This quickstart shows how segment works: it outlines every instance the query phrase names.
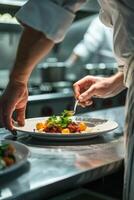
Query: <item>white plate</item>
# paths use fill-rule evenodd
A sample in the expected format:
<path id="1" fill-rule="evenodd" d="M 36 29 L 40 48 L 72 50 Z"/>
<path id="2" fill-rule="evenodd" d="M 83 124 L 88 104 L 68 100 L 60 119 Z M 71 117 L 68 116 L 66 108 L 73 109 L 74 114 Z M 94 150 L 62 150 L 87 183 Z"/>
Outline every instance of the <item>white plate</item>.
<path id="1" fill-rule="evenodd" d="M 62 134 L 60 133 L 40 133 L 36 131 L 35 132 L 36 123 L 44 121 L 49 117 L 42 117 L 40 118 L 30 118 L 25 120 L 25 126 L 23 127 L 19 127 L 15 126 L 15 129 L 20 132 L 27 133 L 31 135 L 32 137 L 41 139 L 54 140 L 74 140 L 90 138 L 95 137 L 103 133 L 105 133 L 113 130 L 117 128 L 118 126 L 118 124 L 114 121 L 109 120 L 92 118 L 84 117 L 79 117 L 73 118 L 77 121 L 82 121 L 86 122 L 89 127 L 90 127 L 89 131 L 81 133 Z"/>
<path id="2" fill-rule="evenodd" d="M 4 169 L 0 170 L 0 176 L 2 175 L 6 175 L 11 172 L 13 172 L 19 168 L 24 164 L 25 164 L 30 154 L 30 152 L 28 148 L 23 144 L 13 141 L 7 140 L 0 140 L 0 144 L 11 144 L 15 147 L 16 151 L 14 154 L 16 159 L 16 163 L 11 166 Z"/>

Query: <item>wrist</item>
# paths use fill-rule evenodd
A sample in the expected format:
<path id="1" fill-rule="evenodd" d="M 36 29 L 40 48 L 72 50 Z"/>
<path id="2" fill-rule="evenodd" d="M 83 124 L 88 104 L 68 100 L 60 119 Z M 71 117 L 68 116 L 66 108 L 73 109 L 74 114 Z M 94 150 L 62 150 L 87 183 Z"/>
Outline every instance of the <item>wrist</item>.
<path id="1" fill-rule="evenodd" d="M 29 66 L 25 63 L 21 62 L 18 62 L 22 64 L 17 64 L 17 61 L 14 66 L 13 67 L 13 68 L 10 73 L 9 77 L 9 81 L 14 82 L 16 82 L 21 83 L 26 85 L 28 83 L 29 77 L 31 73 L 32 72 L 28 69 L 30 68 L 26 66 Z M 25 69 L 24 67 L 25 65 Z"/>
<path id="2" fill-rule="evenodd" d="M 120 71 L 121 72 L 117 72 L 114 76 L 110 77 L 112 78 L 112 82 L 115 87 L 116 88 L 117 88 L 121 91 L 125 89 L 126 88 L 124 84 L 124 73 Z"/>
<path id="3" fill-rule="evenodd" d="M 124 85 L 124 72 L 122 71 L 120 71 L 116 73 L 113 77 L 113 81 L 122 85 Z"/>
<path id="4" fill-rule="evenodd" d="M 15 83 L 19 83 L 25 85 L 27 85 L 29 77 L 28 75 L 18 71 L 15 71 L 11 72 L 11 73 L 9 77 L 9 82 Z"/>
<path id="5" fill-rule="evenodd" d="M 27 84 L 22 82 L 19 82 L 13 79 L 11 81 L 10 79 L 4 93 L 7 94 L 8 93 L 12 93 L 12 90 L 14 94 L 17 94 L 21 96 L 22 94 L 22 90 L 24 93 L 27 89 Z"/>

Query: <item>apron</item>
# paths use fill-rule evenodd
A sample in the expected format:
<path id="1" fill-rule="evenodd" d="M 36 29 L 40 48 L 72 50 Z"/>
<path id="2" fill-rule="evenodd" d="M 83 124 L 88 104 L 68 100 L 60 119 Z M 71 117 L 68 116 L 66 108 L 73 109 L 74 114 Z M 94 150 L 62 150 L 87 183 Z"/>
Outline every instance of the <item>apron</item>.
<path id="1" fill-rule="evenodd" d="M 99 0 L 99 1 L 101 8 L 100 14 L 100 18 L 105 25 L 113 28 L 114 51 L 116 55 L 118 64 L 121 66 L 123 65 L 124 79 L 124 84 L 128 87 L 128 91 L 126 104 L 126 108 L 125 113 L 126 111 L 125 130 L 124 134 L 125 142 L 125 146 L 126 150 L 125 155 L 125 168 L 124 181 L 123 200 L 134 200 L 134 28 L 133 23 L 130 22 L 134 19 L 134 14 L 133 9 L 131 10 L 120 1 L 116 0 Z M 133 7 L 134 6 L 134 2 L 133 4 L 131 0 L 129 2 L 124 0 L 124 2 L 130 4 L 131 2 Z"/>
<path id="2" fill-rule="evenodd" d="M 125 167 L 124 184 L 124 189 L 123 200 L 134 200 L 134 70 L 131 70 L 131 77 L 129 82 L 129 86 L 128 90 L 126 108 L 126 115 L 125 132 L 125 144 L 126 148 L 125 161 Z M 129 68 L 133 69 L 134 67 L 134 57 L 129 66 Z"/>

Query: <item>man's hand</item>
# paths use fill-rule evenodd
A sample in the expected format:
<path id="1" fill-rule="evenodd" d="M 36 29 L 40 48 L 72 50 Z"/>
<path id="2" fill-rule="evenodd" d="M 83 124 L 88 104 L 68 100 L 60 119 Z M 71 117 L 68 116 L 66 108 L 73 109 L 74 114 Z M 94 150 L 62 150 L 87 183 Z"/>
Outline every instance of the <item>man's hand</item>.
<path id="1" fill-rule="evenodd" d="M 47 55 L 54 45 L 54 42 L 49 39 L 42 33 L 31 28 L 32 27 L 25 26 L 20 40 L 14 65 L 10 74 L 10 80 L 8 85 L 5 90 L 5 91 L 0 100 L 0 118 L 2 118 L 2 120 L 3 126 L 10 130 L 14 129 L 13 128 L 13 112 L 16 111 L 16 115 L 18 124 L 22 126 L 24 123 L 25 113 L 28 96 L 27 86 L 30 75 L 33 70 L 37 64 L 43 57 Z"/>
<path id="2" fill-rule="evenodd" d="M 80 105 L 84 107 L 87 106 L 91 105 L 93 102 L 93 97 L 104 98 L 106 98 L 111 97 L 116 95 L 124 89 L 125 89 L 124 85 L 123 84 L 123 79 L 124 77 L 122 72 L 118 72 L 116 75 L 106 78 L 99 77 L 93 76 L 87 76 L 83 78 L 74 84 L 74 90 L 75 96 L 79 101 Z"/>
<path id="3" fill-rule="evenodd" d="M 16 111 L 16 120 L 20 126 L 22 126 L 24 125 L 25 115 L 26 105 L 28 97 L 28 95 L 27 86 L 21 83 L 15 82 L 11 82 L 13 83 L 9 83 L 5 91 L 0 100 L 0 112 L 2 123 L 4 127 L 10 130 L 13 130 L 13 120 L 14 122 L 13 115 L 14 111 Z"/>

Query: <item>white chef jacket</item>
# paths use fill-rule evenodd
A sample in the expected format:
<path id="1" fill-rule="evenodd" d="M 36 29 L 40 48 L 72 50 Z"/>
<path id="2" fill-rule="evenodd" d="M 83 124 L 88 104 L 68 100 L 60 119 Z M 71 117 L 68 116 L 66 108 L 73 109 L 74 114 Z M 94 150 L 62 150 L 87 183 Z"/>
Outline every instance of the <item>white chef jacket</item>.
<path id="1" fill-rule="evenodd" d="M 85 2 L 85 0 L 29 0 L 19 11 L 16 16 L 17 16 L 18 20 L 44 33 L 47 37 L 55 42 L 59 42 L 59 41 L 63 40 L 65 34 L 68 28 L 72 22 L 75 16 L 76 11 L 79 9 L 81 4 Z M 129 86 L 129 82 L 131 78 L 132 68 L 133 67 L 129 68 L 129 64 L 132 59 L 134 51 L 134 30 L 133 26 L 134 16 L 134 0 L 98 0 L 100 4 L 101 8 L 100 13 L 100 17 L 103 23 L 108 26 L 113 28 L 113 37 L 114 49 L 119 65 L 125 66 L 124 70 L 125 74 L 125 81 L 128 87 Z"/>
<path id="2" fill-rule="evenodd" d="M 124 70 L 124 77 L 125 77 L 124 81 L 126 86 L 129 87 L 132 77 L 132 73 L 134 70 L 134 68 L 131 64 L 131 68 L 130 65 L 132 60 L 134 56 L 134 28 L 133 24 L 134 18 L 134 1 L 132 0 L 105 0 L 99 0 L 99 1 L 101 8 L 100 13 L 100 17 L 103 23 L 108 26 L 113 27 L 113 37 L 114 51 L 118 62 L 120 66 L 124 66 L 123 72 Z"/>
<path id="3" fill-rule="evenodd" d="M 112 50 L 113 48 L 112 29 L 105 26 L 100 20 L 98 14 L 92 21 L 89 26 L 85 34 L 84 35 L 83 40 L 79 43 L 77 44 L 73 50 L 73 52 L 77 55 L 82 59 L 84 60 L 88 58 L 91 54 L 99 51 L 99 55 L 104 56 L 106 56 L 110 58 L 113 58 Z M 100 49 L 99 50 L 101 44 L 102 48 Z"/>

